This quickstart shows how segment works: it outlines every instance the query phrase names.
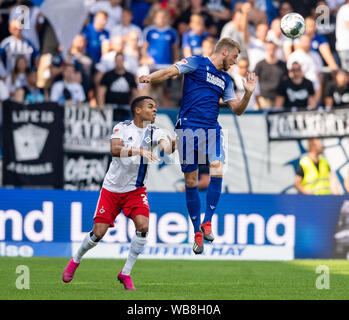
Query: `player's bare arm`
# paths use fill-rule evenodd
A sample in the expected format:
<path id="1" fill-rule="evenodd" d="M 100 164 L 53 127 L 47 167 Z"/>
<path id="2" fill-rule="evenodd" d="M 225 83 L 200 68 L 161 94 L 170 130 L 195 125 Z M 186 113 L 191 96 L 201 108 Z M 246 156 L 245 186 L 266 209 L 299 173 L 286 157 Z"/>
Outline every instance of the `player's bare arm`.
<path id="1" fill-rule="evenodd" d="M 123 141 L 120 139 L 116 138 L 111 140 L 111 152 L 113 157 L 129 157 L 139 155 L 146 158 L 151 161 L 160 161 L 160 159 L 154 154 L 148 150 L 144 148 L 140 147 L 141 148 L 130 147 L 126 147 L 123 145 Z"/>
<path id="2" fill-rule="evenodd" d="M 165 69 L 156 71 L 152 73 L 149 75 L 144 75 L 139 78 L 139 82 L 142 83 L 146 83 L 157 84 L 179 75 L 179 71 L 177 67 L 173 65 Z"/>
<path id="3" fill-rule="evenodd" d="M 243 85 L 245 90 L 245 93 L 241 100 L 230 100 L 227 102 L 229 106 L 233 113 L 237 115 L 242 115 L 245 111 L 249 103 L 252 94 L 255 89 L 257 80 L 255 73 L 251 72 L 253 73 L 248 73 L 245 80 L 244 81 Z"/>
<path id="4" fill-rule="evenodd" d="M 160 150 L 166 154 L 172 154 L 177 148 L 177 144 L 176 139 L 172 139 L 169 135 L 167 135 L 168 141 L 164 139 L 161 139 L 159 142 L 159 144 Z"/>

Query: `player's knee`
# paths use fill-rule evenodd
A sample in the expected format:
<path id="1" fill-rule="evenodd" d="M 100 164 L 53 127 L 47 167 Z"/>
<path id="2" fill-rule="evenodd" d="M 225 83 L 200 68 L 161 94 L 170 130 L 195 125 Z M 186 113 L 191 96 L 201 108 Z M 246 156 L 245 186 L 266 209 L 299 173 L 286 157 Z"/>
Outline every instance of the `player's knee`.
<path id="1" fill-rule="evenodd" d="M 98 241 L 102 239 L 104 236 L 107 230 L 107 228 L 101 227 L 97 225 L 99 224 L 95 224 L 93 228 L 92 232 L 94 235 L 98 240 Z"/>
<path id="2" fill-rule="evenodd" d="M 186 176 L 185 177 L 185 183 L 187 187 L 192 188 L 197 186 L 198 184 L 198 177 L 195 175 L 188 175 Z"/>
<path id="3" fill-rule="evenodd" d="M 223 165 L 221 161 L 214 161 L 210 163 L 210 175 L 213 176 L 218 177 L 222 177 L 223 175 Z"/>
<path id="4" fill-rule="evenodd" d="M 103 237 L 105 233 L 99 230 L 97 231 L 92 231 L 93 235 L 95 236 L 97 241 L 101 240 Z"/>
<path id="5" fill-rule="evenodd" d="M 133 219 L 135 226 L 136 230 L 142 233 L 146 233 L 148 232 L 149 220 L 145 215 L 139 214 L 133 218 Z M 145 210 L 141 208 L 140 208 L 139 210 Z"/>
<path id="6" fill-rule="evenodd" d="M 141 223 L 136 226 L 136 230 L 142 233 L 147 233 L 149 228 L 148 227 L 148 223 L 144 222 L 142 223 Z"/>

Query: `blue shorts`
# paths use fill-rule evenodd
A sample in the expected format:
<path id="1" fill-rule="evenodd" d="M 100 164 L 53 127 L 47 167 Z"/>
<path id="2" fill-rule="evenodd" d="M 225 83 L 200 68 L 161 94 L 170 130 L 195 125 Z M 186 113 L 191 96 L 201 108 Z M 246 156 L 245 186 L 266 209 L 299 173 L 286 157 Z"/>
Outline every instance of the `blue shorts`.
<path id="1" fill-rule="evenodd" d="M 223 141 L 223 134 L 221 127 L 209 128 L 191 127 L 189 126 L 177 125 L 175 129 L 177 136 L 177 143 L 182 172 L 186 173 L 194 171 L 198 169 L 199 164 L 203 164 L 207 165 L 216 160 L 220 161 L 224 164 L 225 156 Z"/>

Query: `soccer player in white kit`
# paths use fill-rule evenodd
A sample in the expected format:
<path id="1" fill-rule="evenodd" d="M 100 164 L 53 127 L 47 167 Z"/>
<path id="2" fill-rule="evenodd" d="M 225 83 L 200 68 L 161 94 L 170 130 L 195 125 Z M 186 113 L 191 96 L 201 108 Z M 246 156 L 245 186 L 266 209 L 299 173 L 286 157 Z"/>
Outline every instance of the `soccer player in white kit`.
<path id="1" fill-rule="evenodd" d="M 133 266 L 138 256 L 142 251 L 146 243 L 147 239 L 149 220 L 149 207 L 145 185 L 148 161 L 159 161 L 158 157 L 152 152 L 152 148 L 158 145 L 162 151 L 168 154 L 173 153 L 176 148 L 176 142 L 153 124 L 155 120 L 157 110 L 155 101 L 150 96 L 140 96 L 131 102 L 131 109 L 134 120 L 122 122 L 116 125 L 111 136 L 111 151 L 113 158 L 103 183 L 101 190 L 94 217 L 94 226 L 92 230 L 85 238 L 82 244 L 68 264 L 63 273 L 63 282 L 70 282 L 85 253 L 97 245 L 109 228 L 114 226 L 114 222 L 121 209 L 125 216 L 133 220 L 136 231 L 131 241 L 131 247 L 125 265 L 118 275 L 118 279 L 124 286 L 126 290 L 135 290 L 130 274 Z"/>

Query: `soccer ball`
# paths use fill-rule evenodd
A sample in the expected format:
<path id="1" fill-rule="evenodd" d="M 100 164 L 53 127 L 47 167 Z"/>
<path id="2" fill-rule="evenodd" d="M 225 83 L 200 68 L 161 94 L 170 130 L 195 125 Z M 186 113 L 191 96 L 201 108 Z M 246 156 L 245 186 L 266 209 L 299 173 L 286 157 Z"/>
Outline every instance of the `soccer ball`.
<path id="1" fill-rule="evenodd" d="M 303 17 L 300 14 L 296 13 L 289 13 L 284 16 L 281 20 L 281 22 L 280 27 L 283 34 L 287 37 L 293 39 L 300 37 L 305 31 L 305 21 Z"/>

